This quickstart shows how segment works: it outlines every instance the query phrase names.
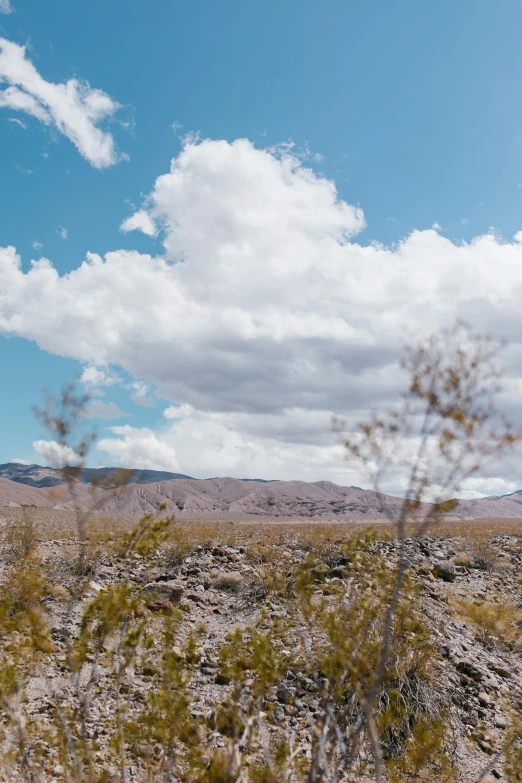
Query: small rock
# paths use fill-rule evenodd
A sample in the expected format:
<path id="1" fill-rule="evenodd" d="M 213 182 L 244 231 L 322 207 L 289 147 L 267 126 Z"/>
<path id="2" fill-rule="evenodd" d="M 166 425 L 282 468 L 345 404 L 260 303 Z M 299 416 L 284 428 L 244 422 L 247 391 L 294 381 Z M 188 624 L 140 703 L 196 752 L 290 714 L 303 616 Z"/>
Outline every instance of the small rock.
<path id="1" fill-rule="evenodd" d="M 433 568 L 433 574 L 437 577 L 447 582 L 451 582 L 455 581 L 456 577 L 456 572 L 455 565 L 450 561 L 439 561 Z"/>
<path id="2" fill-rule="evenodd" d="M 482 751 L 490 755 L 494 753 L 494 749 L 493 748 L 487 740 L 483 739 L 478 739 L 477 742 Z"/>
<path id="3" fill-rule="evenodd" d="M 279 702 L 286 703 L 290 701 L 294 693 L 293 689 L 291 689 L 282 682 L 277 689 L 277 698 Z"/>
<path id="4" fill-rule="evenodd" d="M 455 665 L 458 671 L 464 674 L 472 679 L 477 681 L 482 679 L 483 675 L 482 673 L 475 665 L 470 659 L 465 658 L 457 661 Z"/>
<path id="5" fill-rule="evenodd" d="M 502 716 L 498 714 L 495 718 L 495 727 L 497 728 L 506 729 L 507 727 L 507 723 L 506 719 Z"/>
<path id="6" fill-rule="evenodd" d="M 504 664 L 500 663 L 490 663 L 489 668 L 502 678 L 507 679 L 512 676 L 512 672 L 510 668 Z"/>
<path id="7" fill-rule="evenodd" d="M 318 580 L 323 580 L 329 575 L 330 571 L 330 567 L 325 563 L 319 563 L 313 567 L 311 571 L 312 575 Z"/>
<path id="8" fill-rule="evenodd" d="M 493 701 L 491 697 L 484 691 L 480 691 L 478 695 L 478 699 L 481 705 L 485 707 L 489 707 L 492 705 Z"/>
<path id="9" fill-rule="evenodd" d="M 153 611 L 167 611 L 173 608 L 172 602 L 167 599 L 163 598 L 164 599 L 160 598 L 153 600 L 148 604 L 148 608 Z"/>
<path id="10" fill-rule="evenodd" d="M 203 593 L 204 592 L 193 591 L 189 591 L 191 592 L 187 592 L 185 597 L 189 600 L 193 601 L 197 603 L 205 603 L 205 597 Z"/>
<path id="11" fill-rule="evenodd" d="M 103 589 L 101 585 L 96 582 L 91 580 L 89 583 L 89 589 L 94 592 L 98 593 Z"/>
<path id="12" fill-rule="evenodd" d="M 156 600 L 167 600 L 173 603 L 179 603 L 184 592 L 184 584 L 175 580 L 169 580 L 162 582 L 152 582 L 145 585 L 142 589 L 142 593 L 145 595 L 155 596 Z"/>

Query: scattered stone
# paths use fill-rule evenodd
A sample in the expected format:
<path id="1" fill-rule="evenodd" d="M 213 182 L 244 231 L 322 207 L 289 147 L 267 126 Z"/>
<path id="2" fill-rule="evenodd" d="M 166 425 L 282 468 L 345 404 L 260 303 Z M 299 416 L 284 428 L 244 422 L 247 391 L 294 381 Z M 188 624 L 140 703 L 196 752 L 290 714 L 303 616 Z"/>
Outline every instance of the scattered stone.
<path id="1" fill-rule="evenodd" d="M 471 660 L 467 658 L 457 661 L 455 665 L 457 670 L 468 677 L 474 680 L 478 681 L 482 679 L 483 674 Z"/>
<path id="2" fill-rule="evenodd" d="M 493 701 L 491 697 L 485 691 L 481 691 L 478 695 L 478 699 L 480 703 L 483 707 L 491 707 L 493 703 Z"/>
<path id="3" fill-rule="evenodd" d="M 456 570 L 455 564 L 450 561 L 441 561 L 435 564 L 432 571 L 435 576 L 440 579 L 447 582 L 451 582 L 455 581 L 457 575 Z"/>
<path id="4" fill-rule="evenodd" d="M 494 749 L 493 747 L 488 740 L 480 738 L 476 741 L 482 751 L 490 755 L 494 753 Z"/>
<path id="5" fill-rule="evenodd" d="M 522 700 L 517 704 L 516 692 L 522 681 L 522 659 L 519 646 L 497 646 L 497 653 L 484 645 L 470 617 L 456 609 L 455 598 L 492 600 L 500 589 L 517 600 L 521 594 L 516 575 L 506 575 L 501 589 L 497 574 L 461 568 L 460 545 L 452 548 L 446 540 L 408 540 L 404 543 L 413 581 L 420 587 L 419 597 L 440 656 L 436 657 L 438 695 L 442 696 L 452 717 L 456 765 L 463 780 L 476 780 L 475 772 L 489 763 L 503 764 L 491 755 L 502 746 L 502 735 L 508 728 L 508 719 L 500 712 L 512 708 L 522 710 Z M 151 612 L 167 612 L 182 601 L 177 645 L 170 648 L 173 655 L 182 660 L 189 633 L 204 621 L 208 629 L 199 641 L 200 649 L 186 648 L 193 675 L 189 687 L 192 718 L 207 720 L 221 702 L 236 697 L 230 678 L 220 670 L 218 650 L 227 632 L 238 626 L 248 632 L 264 608 L 268 617 L 289 617 L 287 601 L 274 595 L 254 602 L 244 587 L 255 584 L 260 561 L 249 546 L 214 546 L 207 543 L 191 549 L 190 556 L 181 558 L 175 565 L 149 567 L 147 558 L 134 558 L 126 564 L 111 556 L 103 557 L 95 572 L 96 582 L 85 581 L 91 598 L 102 589 L 126 581 L 141 590 Z M 303 760 L 311 757 L 314 723 L 321 718 L 322 672 L 309 676 L 290 665 L 293 640 L 289 639 L 287 647 L 279 652 L 289 656 L 289 668 L 284 673 L 285 679 L 271 690 L 267 699 L 270 718 L 266 723 L 268 732 L 273 732 L 272 715 L 284 730 L 293 732 Z M 157 677 L 162 667 L 156 635 L 162 621 L 147 612 L 145 618 L 150 644 L 120 691 L 134 720 L 159 684 Z M 371 582 L 362 571 L 362 557 L 355 554 L 348 558 L 333 553 L 331 569 L 326 562 L 316 562 L 311 575 L 316 581 L 315 594 L 322 600 L 324 595 L 347 588 L 343 580 Z M 53 660 L 52 676 L 60 690 L 67 671 L 66 640 L 76 638 L 80 630 L 80 608 L 71 620 L 65 613 L 64 605 L 53 597 L 49 603 L 52 637 L 58 648 Z M 112 703 L 103 682 L 106 672 L 101 672 L 100 695 L 93 698 L 93 721 L 87 728 L 87 736 L 96 740 L 95 761 L 106 768 L 110 755 Z M 27 689 L 30 719 L 49 721 L 53 707 L 44 691 L 36 689 L 34 680 L 44 678 L 38 674 Z M 308 550 L 287 541 L 275 552 L 277 567 L 290 573 L 308 558 Z M 371 545 L 392 568 L 399 549 L 395 542 L 376 542 Z M 136 750 L 142 758 L 160 758 L 164 748 L 136 738 Z M 247 671 L 240 687 L 250 697 L 256 693 L 256 679 Z M 415 779 L 431 781 L 434 771 L 422 768 Z M 129 780 L 140 780 L 141 771 L 139 765 L 128 769 Z M 484 780 L 491 783 L 504 777 L 495 767 Z M 212 741 L 214 749 L 226 744 L 217 731 Z M 59 783 L 64 774 L 58 764 L 51 779 Z M 345 781 L 367 780 L 351 770 Z M 512 543 L 521 549 L 517 568 L 522 566 L 522 538 Z M 109 774 L 107 783 L 117 783 L 119 772 L 114 768 L 114 782 Z M 49 771 L 59 757 L 50 753 Z M 97 660 L 94 655 L 87 663 L 91 672 Z M 363 753 L 359 757 L 361 761 L 372 757 Z M 456 552 L 458 563 L 449 563 Z M 270 559 L 262 568 L 271 568 Z"/>
<path id="6" fill-rule="evenodd" d="M 199 603 L 205 603 L 205 598 L 204 593 L 196 591 L 190 591 L 185 594 L 185 598 L 194 602 Z"/>
<path id="7" fill-rule="evenodd" d="M 179 603 L 183 595 L 185 588 L 182 582 L 175 580 L 167 580 L 169 581 L 155 582 L 151 582 L 145 585 L 142 589 L 142 593 L 147 596 L 148 595 L 154 596 L 155 600 L 167 600 L 173 603 Z"/>
<path id="8" fill-rule="evenodd" d="M 512 670 L 506 665 L 502 663 L 497 663 L 493 662 L 489 664 L 489 668 L 501 677 L 505 679 L 511 678 L 512 674 Z"/>
<path id="9" fill-rule="evenodd" d="M 285 683 L 281 683 L 278 688 L 276 694 L 277 698 L 279 702 L 285 703 L 289 702 L 292 698 L 294 694 L 294 689 L 289 688 Z"/>
<path id="10" fill-rule="evenodd" d="M 163 598 L 153 599 L 150 603 L 146 604 L 150 610 L 159 612 L 161 611 L 165 611 L 172 610 L 173 606 L 172 602 L 167 599 Z"/>
<path id="11" fill-rule="evenodd" d="M 319 563 L 310 570 L 315 579 L 321 581 L 325 579 L 330 573 L 330 567 L 325 563 Z"/>

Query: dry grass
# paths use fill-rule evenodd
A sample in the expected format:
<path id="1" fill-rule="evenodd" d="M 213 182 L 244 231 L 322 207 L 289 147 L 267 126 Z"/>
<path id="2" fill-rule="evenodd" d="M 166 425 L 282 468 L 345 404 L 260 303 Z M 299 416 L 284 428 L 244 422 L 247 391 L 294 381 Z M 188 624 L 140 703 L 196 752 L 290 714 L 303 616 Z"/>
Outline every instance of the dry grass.
<path id="1" fill-rule="evenodd" d="M 38 545 L 39 535 L 35 518 L 35 508 L 31 506 L 23 506 L 20 510 L 20 514 L 18 518 L 5 519 L 2 529 L 1 539 L 4 546 L 4 555 L 6 559 L 12 562 L 17 562 L 25 558 L 29 558 L 35 551 Z"/>
<path id="2" fill-rule="evenodd" d="M 471 621 L 475 629 L 477 639 L 486 647 L 492 649 L 498 647 L 510 647 L 514 644 L 522 645 L 522 611 L 513 600 L 504 595 L 498 596 L 495 600 L 471 601 L 461 600 L 455 602 L 455 609 L 465 618 Z"/>
<path id="3" fill-rule="evenodd" d="M 222 519 L 193 519 L 177 518 L 174 532 L 171 538 L 174 549 L 189 554 L 192 548 L 198 545 L 202 546 L 256 544 L 260 562 L 273 559 L 275 547 L 309 549 L 321 547 L 327 555 L 328 549 L 334 549 L 346 539 L 363 536 L 369 532 L 379 539 L 395 538 L 395 527 L 389 522 L 357 522 L 340 519 L 334 522 L 317 519 L 298 520 L 292 519 L 256 517 L 246 515 Z M 485 518 L 470 520 L 449 520 L 439 522 L 430 528 L 430 537 L 453 538 L 463 552 L 472 555 L 476 552 L 489 557 L 486 545 L 491 538 L 502 534 L 519 535 L 522 539 L 522 519 L 503 519 Z M 75 541 L 77 536 L 74 512 L 66 510 L 39 508 L 34 510 L 34 533 L 41 541 Z M 87 536 L 93 546 L 107 547 L 131 529 L 136 522 L 137 516 L 93 514 L 89 522 Z M 14 522 L 19 527 L 24 518 L 24 508 L 0 508 L 0 521 L 4 520 L 4 528 Z M 419 523 L 412 522 L 407 525 L 407 535 L 415 535 Z"/>

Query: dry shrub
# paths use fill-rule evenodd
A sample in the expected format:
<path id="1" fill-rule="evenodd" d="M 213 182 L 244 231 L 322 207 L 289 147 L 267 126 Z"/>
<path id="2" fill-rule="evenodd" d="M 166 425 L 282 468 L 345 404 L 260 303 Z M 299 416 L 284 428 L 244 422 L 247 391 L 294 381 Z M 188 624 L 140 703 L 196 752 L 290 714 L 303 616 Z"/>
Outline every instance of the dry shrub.
<path id="1" fill-rule="evenodd" d="M 472 556 L 467 553 L 460 553 L 452 558 L 452 562 L 456 565 L 461 565 L 467 567 L 471 567 L 474 561 Z"/>
<path id="2" fill-rule="evenodd" d="M 35 506 L 22 506 L 21 511 L 21 517 L 8 519 L 5 522 L 2 538 L 5 546 L 5 555 L 8 560 L 12 562 L 16 562 L 31 557 L 34 553 L 38 545 L 38 539 L 37 527 L 34 515 Z"/>
<path id="3" fill-rule="evenodd" d="M 213 585 L 216 589 L 233 593 L 239 593 L 243 588 L 243 578 L 240 572 L 235 571 L 231 572 L 221 572 L 214 577 Z"/>
<path id="4" fill-rule="evenodd" d="M 273 545 L 258 541 L 256 542 L 252 541 L 247 551 L 247 560 L 252 563 L 259 564 L 273 562 L 275 550 Z"/>
<path id="5" fill-rule="evenodd" d="M 491 573 L 494 569 L 497 563 L 498 557 L 496 550 L 488 539 L 484 538 L 477 538 L 470 541 L 469 546 L 473 559 L 473 564 L 475 568 Z"/>
<path id="6" fill-rule="evenodd" d="M 277 563 L 260 567 L 254 578 L 250 581 L 248 595 L 256 601 L 263 601 L 270 597 L 276 598 L 282 600 L 291 599 L 294 595 L 294 576 L 292 572 L 279 567 Z"/>
<path id="7" fill-rule="evenodd" d="M 475 627 L 478 640 L 486 647 L 491 648 L 501 645 L 509 646 L 516 642 L 522 641 L 522 610 L 508 596 L 503 596 L 497 601 L 468 601 L 462 600 L 455 602 L 456 608 L 461 614 L 472 622 Z"/>
<path id="8" fill-rule="evenodd" d="M 42 599 L 45 594 L 47 585 L 46 580 L 37 564 L 24 561 L 23 563 L 12 566 L 7 575 L 5 582 L 0 591 L 0 603 L 3 609 L 8 615 L 13 617 L 23 611 L 36 609 L 41 606 Z"/>
<path id="9" fill-rule="evenodd" d="M 169 569 L 177 568 L 182 565 L 186 558 L 190 556 L 194 548 L 194 544 L 193 539 L 187 527 L 182 525 L 177 525 L 170 533 L 168 542 L 164 549 L 164 564 Z"/>

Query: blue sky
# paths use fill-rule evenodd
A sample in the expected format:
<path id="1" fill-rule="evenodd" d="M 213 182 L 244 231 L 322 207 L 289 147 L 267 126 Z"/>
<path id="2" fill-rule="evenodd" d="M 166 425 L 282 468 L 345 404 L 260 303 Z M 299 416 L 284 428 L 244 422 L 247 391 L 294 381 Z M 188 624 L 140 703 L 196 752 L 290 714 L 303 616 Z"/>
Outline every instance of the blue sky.
<path id="1" fill-rule="evenodd" d="M 451 286 L 459 291 L 451 314 L 474 311 L 464 292 L 477 263 L 483 288 L 472 295 L 473 303 L 486 296 L 496 264 L 514 266 L 502 249 L 522 227 L 522 108 L 518 97 L 522 75 L 522 54 L 519 43 L 522 9 L 519 0 L 490 0 L 366 2 L 293 0 L 259 2 L 179 0 L 74 3 L 4 0 L 0 17 L 0 38 L 22 47 L 43 81 L 61 85 L 74 77 L 107 95 L 112 107 L 95 126 L 111 137 L 115 150 L 110 166 L 84 154 L 47 112 L 45 121 L 0 102 L 0 247 L 16 246 L 25 276 L 32 260 L 46 256 L 60 277 L 79 267 L 88 252 L 101 255 L 121 249 L 196 266 L 214 255 L 222 262 L 225 245 L 192 245 L 188 233 L 209 220 L 209 192 L 218 204 L 244 202 L 241 193 L 255 191 L 264 166 L 280 165 L 285 154 L 293 156 L 295 177 L 310 169 L 315 173 L 314 206 L 297 194 L 295 201 L 319 215 L 321 181 L 337 189 L 329 217 L 313 237 L 320 243 L 308 252 L 325 274 L 324 241 L 339 225 L 338 204 L 349 204 L 348 229 L 359 247 L 381 242 L 390 251 L 369 266 L 384 281 L 399 242 L 415 235 L 407 250 L 431 270 L 444 250 L 486 235 L 493 238 L 450 267 L 461 269 Z M 224 333 L 216 348 L 216 333 L 199 342 L 202 326 L 172 325 L 168 300 L 158 323 L 166 335 L 160 349 L 154 340 L 139 341 L 151 319 L 146 298 L 167 290 L 151 268 L 151 284 L 116 306 L 120 326 L 106 318 L 107 343 L 98 338 L 83 349 L 73 328 L 66 342 L 62 299 L 39 295 L 36 283 L 18 300 L 18 282 L 0 290 L 10 301 L 10 322 L 0 328 L 1 387 L 0 392 L 0 463 L 15 458 L 44 461 L 31 444 L 42 435 L 30 411 L 45 386 L 55 390 L 86 367 L 103 367 L 113 381 L 90 387 L 106 405 L 114 402 L 126 416 L 93 420 L 110 450 L 94 452 L 91 464 L 131 461 L 203 475 L 280 472 L 280 477 L 343 479 L 338 451 L 318 432 L 343 403 L 337 391 L 320 395 L 315 386 L 291 397 L 297 380 L 274 368 L 275 357 L 295 368 L 307 359 L 311 376 L 322 374 L 311 346 L 318 335 L 299 324 L 291 334 L 264 335 L 243 351 Z M 314 302 L 298 270 L 296 287 L 303 284 L 308 312 L 324 320 L 333 310 L 355 329 L 366 319 L 347 298 L 342 308 L 332 290 Z M 189 157 L 182 167 L 185 192 L 144 201 L 187 147 Z M 227 260 L 215 288 L 230 274 L 229 286 L 246 285 L 243 302 L 251 297 L 245 260 L 237 270 Z M 138 210 L 150 208 L 155 232 L 121 231 L 122 223 Z M 249 140 L 249 150 L 234 147 L 217 174 L 204 178 L 219 157 L 217 141 Z M 182 284 L 193 294 L 203 279 L 209 282 L 203 298 L 208 305 L 216 269 L 202 267 Z M 276 317 L 286 324 L 296 311 L 292 271 L 285 278 L 289 293 Z M 240 254 L 258 240 L 236 226 L 225 242 Z M 288 387 L 260 383 L 255 372 L 266 365 L 266 372 L 288 379 Z M 73 288 L 80 309 L 85 284 L 91 297 L 101 281 L 93 278 Z M 30 89 L 0 69 L 0 89 Z M 271 265 L 272 257 L 263 244 L 248 263 Z M 374 377 L 370 386 L 390 395 L 396 384 Z M 150 388 L 137 404 L 131 383 L 138 381 Z M 509 291 L 502 289 L 488 305 L 502 310 Z M 362 284 L 354 262 L 342 284 Z M 289 217 L 295 236 L 289 243 L 296 247 L 306 232 Z M 440 299 L 447 283 L 447 269 L 432 289 Z M 316 328 L 332 348 L 334 326 Z M 303 448 L 310 450 L 305 467 L 291 463 Z M 438 326 L 449 314 L 437 304 L 432 321 Z M 249 177 L 246 190 L 230 191 L 239 176 Z M 257 301 L 240 318 L 260 318 Z M 362 409 L 357 393 L 343 412 Z M 200 297 L 190 312 L 206 318 Z M 373 322 L 364 326 L 375 337 L 384 326 Z M 415 332 L 414 315 L 404 319 L 405 329 Z M 509 339 L 518 334 L 517 323 L 506 326 Z M 396 349 L 383 339 L 392 361 L 396 362 Z M 143 320 L 124 331 L 138 310 Z M 207 363 L 209 345 L 221 359 Z M 103 297 L 105 313 L 113 300 L 108 290 Z M 184 411 L 182 439 L 176 406 Z M 365 222 L 356 223 L 356 207 L 363 209 Z M 51 326 L 47 307 L 59 308 Z M 206 146 L 185 139 L 196 133 Z M 274 231 L 274 248 L 281 239 L 281 227 Z M 192 376 L 181 384 L 175 370 Z M 199 191 L 189 191 L 188 182 L 198 182 Z M 402 325 L 390 317 L 402 340 Z M 271 459 L 275 443 L 281 461 Z M 126 277 L 112 283 L 120 291 Z M 304 425 L 306 413 L 317 423 Z M 107 427 L 128 427 L 112 434 Z M 254 149 L 269 151 L 256 159 Z M 223 299 L 213 303 L 222 314 Z M 12 315 L 20 307 L 21 323 Z"/>

